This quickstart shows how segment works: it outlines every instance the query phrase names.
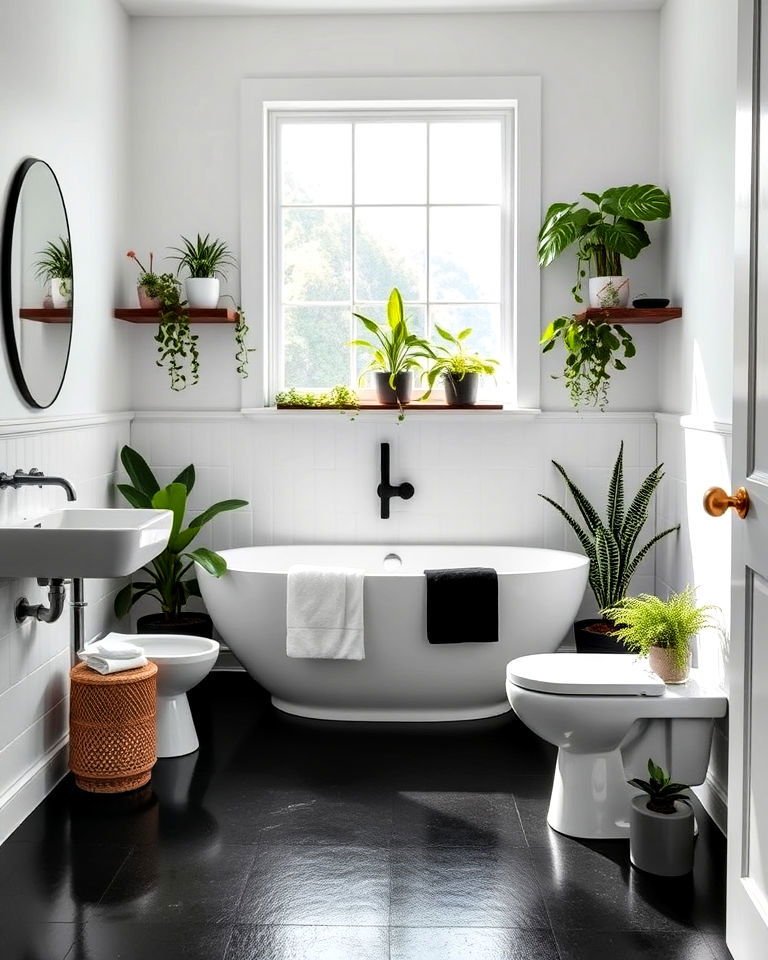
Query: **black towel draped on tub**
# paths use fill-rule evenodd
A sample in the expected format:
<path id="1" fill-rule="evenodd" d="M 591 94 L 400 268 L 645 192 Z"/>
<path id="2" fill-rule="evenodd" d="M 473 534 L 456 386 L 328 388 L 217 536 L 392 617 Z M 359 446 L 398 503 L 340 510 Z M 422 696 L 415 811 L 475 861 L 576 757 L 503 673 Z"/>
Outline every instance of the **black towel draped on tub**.
<path id="1" fill-rule="evenodd" d="M 427 636 L 430 644 L 450 644 L 470 642 L 498 642 L 498 583 L 496 570 L 489 568 L 453 568 L 445 569 L 424 570 L 427 587 Z"/>

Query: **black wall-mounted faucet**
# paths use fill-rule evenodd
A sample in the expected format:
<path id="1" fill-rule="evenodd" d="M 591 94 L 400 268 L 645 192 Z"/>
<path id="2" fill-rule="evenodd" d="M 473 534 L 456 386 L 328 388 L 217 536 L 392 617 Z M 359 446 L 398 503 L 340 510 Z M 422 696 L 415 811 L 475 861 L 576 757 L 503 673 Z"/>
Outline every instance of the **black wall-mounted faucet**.
<path id="1" fill-rule="evenodd" d="M 388 519 L 390 515 L 390 500 L 394 497 L 399 497 L 405 500 L 412 498 L 415 492 L 412 483 L 404 482 L 398 485 L 391 485 L 390 480 L 390 451 L 388 442 L 380 444 L 381 481 L 376 489 L 381 502 L 381 510 L 380 515 L 382 519 Z"/>

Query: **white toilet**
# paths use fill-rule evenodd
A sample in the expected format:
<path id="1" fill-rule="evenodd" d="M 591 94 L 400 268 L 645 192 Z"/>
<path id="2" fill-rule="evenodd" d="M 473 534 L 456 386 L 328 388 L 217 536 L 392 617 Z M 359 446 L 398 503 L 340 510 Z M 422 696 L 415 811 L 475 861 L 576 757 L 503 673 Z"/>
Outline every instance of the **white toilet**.
<path id="1" fill-rule="evenodd" d="M 694 670 L 688 683 L 668 686 L 633 655 L 556 653 L 524 656 L 507 664 L 506 692 L 514 712 L 533 732 L 559 748 L 547 821 L 556 831 L 570 836 L 591 839 L 627 838 L 631 799 L 638 791 L 625 782 L 632 777 L 647 779 L 647 764 L 649 757 L 669 771 L 675 781 L 695 785 L 705 781 L 715 718 L 725 716 L 728 701 L 722 691 L 700 683 Z"/>
<path id="2" fill-rule="evenodd" d="M 157 758 L 177 757 L 191 753 L 198 749 L 199 744 L 186 693 L 206 677 L 218 657 L 219 643 L 211 639 L 188 635 L 138 634 L 130 637 L 131 642 L 143 648 L 146 657 L 157 665 Z"/>

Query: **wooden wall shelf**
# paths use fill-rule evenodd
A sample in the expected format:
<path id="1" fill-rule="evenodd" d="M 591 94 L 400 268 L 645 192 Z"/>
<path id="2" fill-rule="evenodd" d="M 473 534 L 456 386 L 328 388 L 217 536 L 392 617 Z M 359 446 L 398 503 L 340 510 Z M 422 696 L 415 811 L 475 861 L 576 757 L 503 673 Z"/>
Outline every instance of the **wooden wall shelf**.
<path id="1" fill-rule="evenodd" d="M 192 308 L 183 309 L 184 315 L 189 317 L 190 324 L 234 324 L 237 320 L 235 309 L 221 308 L 206 309 Z M 137 324 L 156 324 L 160 321 L 157 309 L 117 309 L 114 314 L 116 318 L 122 320 Z"/>
<path id="2" fill-rule="evenodd" d="M 575 315 L 577 320 L 583 322 L 594 320 L 601 320 L 623 324 L 659 324 L 674 319 L 682 317 L 682 308 L 663 308 L 649 309 L 624 307 L 626 308 L 590 308 Z"/>
<path id="3" fill-rule="evenodd" d="M 33 320 L 39 322 L 57 324 L 72 324 L 72 312 L 71 308 L 21 308 L 18 315 L 23 319 Z"/>

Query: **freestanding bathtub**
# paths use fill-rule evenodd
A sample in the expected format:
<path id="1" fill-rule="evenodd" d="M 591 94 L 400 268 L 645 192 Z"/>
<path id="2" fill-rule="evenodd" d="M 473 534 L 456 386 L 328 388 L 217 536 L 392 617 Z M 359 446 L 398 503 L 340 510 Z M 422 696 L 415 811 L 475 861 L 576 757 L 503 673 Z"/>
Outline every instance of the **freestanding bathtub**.
<path id="1" fill-rule="evenodd" d="M 386 721 L 438 721 L 475 719 L 504 713 L 510 709 L 505 690 L 506 663 L 518 656 L 556 651 L 576 615 L 587 583 L 588 559 L 574 553 L 536 548 L 491 546 L 290 545 L 240 548 L 222 551 L 229 569 L 219 580 L 197 568 L 202 596 L 219 632 L 241 664 L 271 695 L 274 706 L 289 713 L 320 719 Z M 365 569 L 364 596 L 365 660 L 288 659 L 286 652 L 286 586 L 288 569 L 295 564 L 343 566 Z M 424 568 L 491 566 L 499 573 L 499 642 L 431 645 L 426 640 L 426 589 Z"/>

